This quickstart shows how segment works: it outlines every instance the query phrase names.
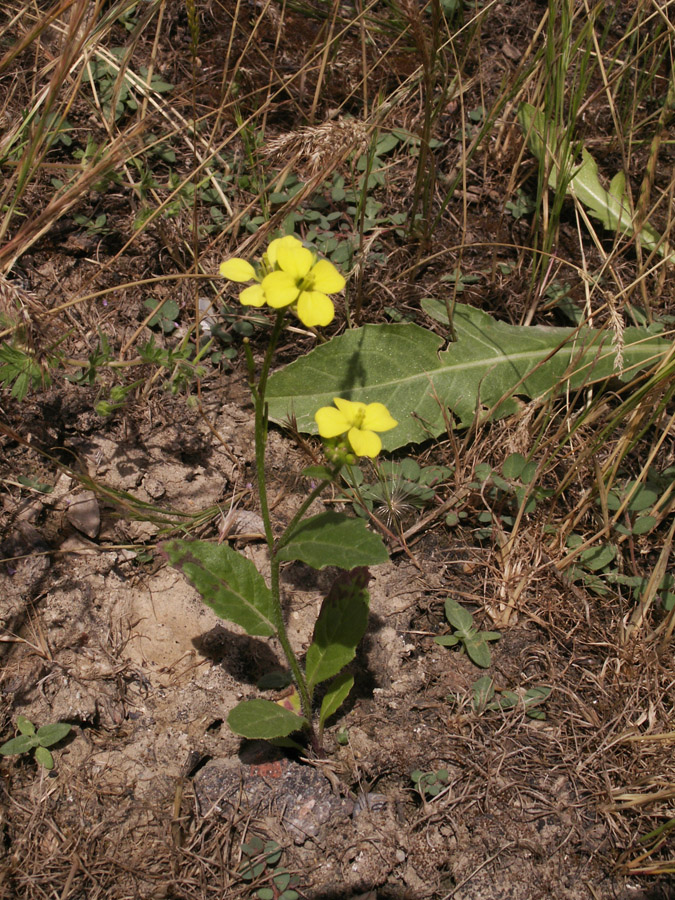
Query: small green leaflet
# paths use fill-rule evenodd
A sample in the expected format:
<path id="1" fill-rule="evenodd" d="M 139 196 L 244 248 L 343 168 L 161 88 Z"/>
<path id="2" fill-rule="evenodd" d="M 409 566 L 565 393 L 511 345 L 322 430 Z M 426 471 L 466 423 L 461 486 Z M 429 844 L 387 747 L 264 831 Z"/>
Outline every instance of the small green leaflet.
<path id="1" fill-rule="evenodd" d="M 337 711 L 349 694 L 354 684 L 354 677 L 347 672 L 343 672 L 332 681 L 322 701 L 320 713 L 320 727 L 322 728 L 327 720 Z"/>

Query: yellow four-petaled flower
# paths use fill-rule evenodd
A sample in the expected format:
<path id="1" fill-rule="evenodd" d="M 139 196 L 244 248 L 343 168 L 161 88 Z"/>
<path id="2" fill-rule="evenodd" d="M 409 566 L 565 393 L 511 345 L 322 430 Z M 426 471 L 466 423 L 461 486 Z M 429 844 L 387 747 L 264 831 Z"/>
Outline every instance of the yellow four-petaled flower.
<path id="1" fill-rule="evenodd" d="M 329 260 L 320 260 L 293 235 L 288 235 L 270 242 L 258 271 L 242 258 L 232 258 L 221 264 L 219 273 L 228 279 L 240 283 L 257 282 L 242 291 L 239 298 L 242 304 L 260 307 L 266 304 L 277 309 L 294 305 L 299 318 L 308 327 L 324 326 L 330 323 L 334 316 L 334 306 L 328 294 L 337 293 L 345 287 L 345 280 Z"/>
<path id="2" fill-rule="evenodd" d="M 320 435 L 325 438 L 333 438 L 346 433 L 350 445 L 357 456 L 377 457 L 382 448 L 382 441 L 376 432 L 385 432 L 397 426 L 397 421 L 392 417 L 384 404 L 376 402 L 368 404 L 358 401 L 351 401 L 340 398 L 334 398 L 335 407 L 322 407 L 314 414 Z"/>

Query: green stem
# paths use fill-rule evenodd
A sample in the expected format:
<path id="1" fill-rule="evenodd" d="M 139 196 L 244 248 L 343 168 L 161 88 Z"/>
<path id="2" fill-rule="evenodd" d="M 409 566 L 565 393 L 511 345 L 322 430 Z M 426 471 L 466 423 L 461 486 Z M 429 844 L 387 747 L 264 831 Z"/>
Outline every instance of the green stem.
<path id="1" fill-rule="evenodd" d="M 302 518 L 309 507 L 328 485 L 334 482 L 343 465 L 339 464 L 331 471 L 331 477 L 322 481 L 308 496 L 296 512 L 284 531 L 283 535 L 276 543 L 274 548 L 276 553 L 289 542 Z"/>
<path id="2" fill-rule="evenodd" d="M 280 562 L 276 554 L 267 494 L 265 464 L 265 455 L 267 439 L 267 410 L 265 400 L 266 385 L 273 356 L 283 326 L 284 309 L 278 311 L 257 385 L 249 367 L 250 384 L 255 406 L 255 449 L 258 490 L 266 540 L 269 549 L 271 570 L 271 583 L 270 587 L 273 599 L 274 623 L 277 635 L 300 695 L 303 714 L 309 723 L 310 737 L 314 749 L 318 751 L 319 747 L 312 721 L 312 701 L 304 675 L 289 641 L 284 621 L 281 600 L 279 572 Z"/>

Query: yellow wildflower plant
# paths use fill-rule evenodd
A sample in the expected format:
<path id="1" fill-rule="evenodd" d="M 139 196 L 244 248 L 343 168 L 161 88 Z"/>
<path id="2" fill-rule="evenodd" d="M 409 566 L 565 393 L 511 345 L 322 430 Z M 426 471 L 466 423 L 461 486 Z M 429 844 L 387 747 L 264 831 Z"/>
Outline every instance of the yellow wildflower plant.
<path id="1" fill-rule="evenodd" d="M 357 456 L 377 457 L 382 448 L 382 442 L 377 432 L 385 432 L 397 426 L 398 422 L 392 417 L 384 404 L 378 402 L 367 404 L 357 401 L 351 401 L 340 398 L 334 398 L 335 407 L 322 407 L 315 413 L 315 420 L 321 437 L 329 439 L 345 434 L 352 449 Z"/>
<path id="2" fill-rule="evenodd" d="M 326 260 L 320 260 L 292 234 L 272 241 L 262 259 L 260 267 L 256 268 L 244 259 L 234 257 L 220 264 L 220 275 L 237 283 L 257 282 L 241 292 L 239 299 L 242 304 L 259 307 L 266 305 L 276 309 L 294 305 L 299 319 L 308 327 L 324 326 L 330 323 L 334 316 L 334 306 L 328 294 L 337 293 L 345 287 L 345 280 L 332 263 Z"/>

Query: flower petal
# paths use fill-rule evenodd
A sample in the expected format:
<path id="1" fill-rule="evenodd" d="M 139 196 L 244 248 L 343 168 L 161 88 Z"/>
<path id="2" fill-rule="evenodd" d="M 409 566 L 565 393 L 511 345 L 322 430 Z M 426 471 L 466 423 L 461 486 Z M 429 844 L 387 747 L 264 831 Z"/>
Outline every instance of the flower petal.
<path id="1" fill-rule="evenodd" d="M 310 270 L 314 262 L 314 256 L 309 249 L 303 247 L 297 239 L 292 245 L 290 242 L 281 243 L 278 247 L 276 253 L 276 262 L 281 269 L 298 281 L 304 278 Z"/>
<path id="2" fill-rule="evenodd" d="M 281 308 L 294 302 L 298 297 L 299 291 L 295 279 L 284 271 L 275 271 L 266 276 L 262 281 L 262 285 L 267 303 L 274 308 Z"/>
<path id="3" fill-rule="evenodd" d="M 334 403 L 350 424 L 353 425 L 364 415 L 366 407 L 365 404 L 359 401 L 351 401 L 341 398 L 334 398 Z"/>
<path id="4" fill-rule="evenodd" d="M 328 294 L 342 291 L 346 283 L 344 278 L 330 261 L 321 259 L 313 267 L 311 271 L 314 289 Z"/>
<path id="5" fill-rule="evenodd" d="M 226 278 L 235 282 L 244 283 L 248 281 L 255 280 L 256 276 L 255 270 L 252 265 L 243 259 L 239 258 L 231 258 L 220 265 L 219 270 L 221 275 Z"/>
<path id="6" fill-rule="evenodd" d="M 340 411 L 332 407 L 322 407 L 316 412 L 314 417 L 317 424 L 320 435 L 325 438 L 331 438 L 342 434 L 350 428 L 350 423 L 345 418 Z"/>
<path id="7" fill-rule="evenodd" d="M 348 433 L 348 440 L 355 453 L 359 456 L 366 456 L 372 458 L 376 457 L 382 449 L 382 443 L 378 435 L 371 431 L 357 428 L 351 428 Z"/>
<path id="8" fill-rule="evenodd" d="M 262 307 L 265 303 L 265 293 L 261 284 L 255 284 L 245 289 L 240 293 L 239 298 L 240 303 L 247 306 Z"/>
<path id="9" fill-rule="evenodd" d="M 334 307 L 332 302 L 325 294 L 315 291 L 304 291 L 299 295 L 297 307 L 297 314 L 299 318 L 307 327 L 326 326 L 334 319 Z"/>
<path id="10" fill-rule="evenodd" d="M 301 242 L 293 235 L 287 235 L 285 236 L 271 241 L 267 248 L 266 255 L 270 264 L 274 266 L 277 261 L 278 249 L 283 246 L 294 247 L 302 247 Z"/>
<path id="11" fill-rule="evenodd" d="M 363 428 L 379 432 L 387 431 L 397 426 L 398 422 L 392 417 L 384 404 L 380 403 L 372 403 L 367 405 L 363 421 Z"/>

